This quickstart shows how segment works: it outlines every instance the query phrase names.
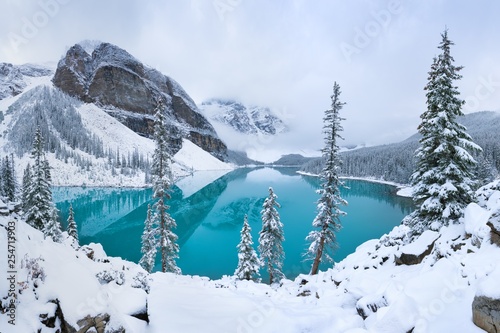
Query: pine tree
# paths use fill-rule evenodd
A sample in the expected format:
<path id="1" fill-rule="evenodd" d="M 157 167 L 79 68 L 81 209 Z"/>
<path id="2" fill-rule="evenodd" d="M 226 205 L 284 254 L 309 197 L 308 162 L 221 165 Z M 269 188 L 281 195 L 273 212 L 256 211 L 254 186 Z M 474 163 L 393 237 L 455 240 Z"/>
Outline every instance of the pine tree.
<path id="1" fill-rule="evenodd" d="M 74 211 L 72 205 L 73 204 L 70 204 L 67 222 L 67 229 L 66 229 L 69 236 L 73 237 L 77 244 L 78 244 L 79 240 L 78 234 L 77 227 L 74 217 Z"/>
<path id="2" fill-rule="evenodd" d="M 179 247 L 177 243 L 178 236 L 172 230 L 177 227 L 175 221 L 168 212 L 169 207 L 165 202 L 170 199 L 170 187 L 172 186 L 171 159 L 168 150 L 168 135 L 167 135 L 163 104 L 160 99 L 155 114 L 154 132 L 155 148 L 153 155 L 152 171 L 153 185 L 153 196 L 156 200 L 154 205 L 155 213 L 155 223 L 158 227 L 159 242 L 162 264 L 162 272 L 172 272 L 180 275 L 181 271 L 175 261 L 178 257 Z"/>
<path id="3" fill-rule="evenodd" d="M 419 234 L 428 229 L 437 230 L 442 226 L 451 223 L 457 223 L 463 212 L 464 207 L 473 200 L 474 178 L 474 173 L 476 162 L 468 151 L 482 151 L 466 132 L 466 128 L 457 122 L 457 117 L 464 115 L 461 109 L 464 101 L 459 98 L 459 91 L 454 82 L 462 77 L 459 73 L 462 67 L 453 65 L 454 60 L 450 53 L 450 46 L 455 44 L 448 37 L 447 29 L 445 30 L 439 47 L 441 54 L 433 60 L 426 87 L 427 109 L 421 116 L 422 121 L 417 130 L 422 136 L 419 147 L 416 152 L 417 163 L 416 169 L 411 178 L 413 189 L 413 199 L 416 205 L 416 211 L 409 218 L 405 219 L 405 224 L 409 225 L 415 234 Z"/>
<path id="4" fill-rule="evenodd" d="M 10 201 L 14 201 L 16 192 L 15 173 L 13 164 L 13 160 L 9 160 L 7 155 L 2 162 L 1 174 L 2 186 L 2 195 L 6 197 Z"/>
<path id="5" fill-rule="evenodd" d="M 260 267 L 261 263 L 253 247 L 253 242 L 251 233 L 251 229 L 249 225 L 247 215 L 245 215 L 243 227 L 240 233 L 241 240 L 237 247 L 238 249 L 238 265 L 235 272 L 236 277 L 241 280 L 251 280 L 258 281 Z"/>
<path id="6" fill-rule="evenodd" d="M 347 205 L 347 201 L 341 198 L 340 193 L 340 187 L 344 186 L 343 182 L 339 180 L 339 173 L 341 162 L 339 155 L 339 148 L 337 140 L 342 138 L 339 133 L 343 130 L 339 113 L 345 103 L 340 101 L 340 86 L 335 82 L 333 87 L 332 104 L 331 109 L 325 111 L 324 123 L 325 145 L 322 151 L 323 157 L 325 161 L 325 165 L 320 175 L 321 179 L 321 189 L 318 190 L 320 197 L 317 204 L 317 214 L 312 224 L 316 230 L 311 231 L 305 239 L 311 242 L 306 255 L 313 260 L 311 274 L 317 274 L 320 263 L 324 261 L 332 262 L 331 253 L 337 248 L 336 237 L 336 232 L 341 228 L 340 217 L 347 214 L 338 208 L 342 205 Z"/>
<path id="7" fill-rule="evenodd" d="M 22 182 L 21 199 L 22 207 L 23 211 L 27 211 L 30 206 L 29 199 L 29 194 L 31 186 L 31 177 L 32 179 L 31 167 L 29 162 L 24 171 Z"/>
<path id="8" fill-rule="evenodd" d="M 52 201 L 50 166 L 45 156 L 43 139 L 39 127 L 35 133 L 33 148 L 31 156 L 33 160 L 32 175 L 23 205 L 26 209 L 25 214 L 26 222 L 35 228 L 43 231 L 45 237 L 49 237 L 57 242 L 61 241 L 61 228 L 57 218 L 57 211 Z"/>
<path id="9" fill-rule="evenodd" d="M 55 242 L 62 242 L 63 238 L 62 235 L 62 231 L 60 223 L 58 221 L 57 209 L 52 204 L 51 207 L 51 218 L 45 223 L 43 228 L 42 230 L 44 234 L 45 238 L 49 238 L 53 240 Z"/>
<path id="10" fill-rule="evenodd" d="M 283 226 L 278 212 L 276 208 L 280 207 L 279 203 L 276 201 L 277 197 L 271 186 L 269 189 L 269 196 L 265 199 L 261 213 L 262 221 L 262 229 L 259 234 L 259 242 L 258 251 L 259 249 L 262 264 L 267 266 L 267 270 L 269 275 L 270 284 L 279 283 L 284 276 L 285 275 L 281 272 L 285 255 L 283 250 L 282 243 L 284 240 Z"/>
<path id="11" fill-rule="evenodd" d="M 139 263 L 146 271 L 150 273 L 153 269 L 155 264 L 155 260 L 157 251 L 157 230 L 154 225 L 154 222 L 152 216 L 152 210 L 151 205 L 148 204 L 147 217 L 144 223 L 144 230 L 141 238 L 142 242 L 141 252 L 142 256 Z"/>

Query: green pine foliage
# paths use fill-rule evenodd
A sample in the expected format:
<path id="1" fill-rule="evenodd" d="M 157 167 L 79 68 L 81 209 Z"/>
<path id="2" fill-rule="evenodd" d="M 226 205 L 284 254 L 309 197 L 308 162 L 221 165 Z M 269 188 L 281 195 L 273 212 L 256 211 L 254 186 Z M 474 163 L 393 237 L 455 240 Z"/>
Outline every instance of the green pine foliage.
<path id="1" fill-rule="evenodd" d="M 159 245 L 162 263 L 162 272 L 170 272 L 180 274 L 181 271 L 175 262 L 178 257 L 179 247 L 177 243 L 178 236 L 172 231 L 177 227 L 175 221 L 168 212 L 169 207 L 166 201 L 170 199 L 170 187 L 172 186 L 171 159 L 168 148 L 168 135 L 166 129 L 166 125 L 164 111 L 164 106 L 160 99 L 155 114 L 154 134 L 155 148 L 153 155 L 152 169 L 153 189 L 153 196 L 156 201 L 153 206 L 155 211 L 154 217 L 154 222 L 158 227 Z"/>
<path id="2" fill-rule="evenodd" d="M 154 267 L 157 250 L 157 233 L 158 229 L 155 227 L 153 218 L 152 213 L 152 209 L 151 205 L 148 205 L 147 215 L 146 219 L 144 223 L 144 229 L 143 233 L 141 237 L 142 243 L 141 250 L 142 256 L 139 263 L 148 273 L 151 273 Z"/>
<path id="3" fill-rule="evenodd" d="M 72 205 L 70 204 L 68 215 L 67 224 L 67 232 L 69 236 L 73 238 L 76 242 L 78 245 L 79 239 L 78 235 L 77 226 L 74 217 L 74 211 Z"/>
<path id="4" fill-rule="evenodd" d="M 269 187 L 269 196 L 265 199 L 261 213 L 262 223 L 262 228 L 259 234 L 259 244 L 258 248 L 262 264 L 267 267 L 270 284 L 278 283 L 285 277 L 282 271 L 283 263 L 285 256 L 284 250 L 282 244 L 284 240 L 283 224 L 282 223 L 277 209 L 281 205 L 276 201 L 277 196 L 274 192 L 272 187 Z"/>
<path id="5" fill-rule="evenodd" d="M 458 222 L 463 213 L 464 207 L 474 200 L 473 193 L 475 186 L 475 179 L 476 162 L 470 152 L 478 152 L 482 149 L 475 144 L 466 132 L 466 128 L 457 122 L 457 117 L 463 115 L 462 108 L 464 101 L 459 98 L 459 92 L 455 82 L 463 77 L 459 74 L 462 67 L 453 65 L 454 60 L 450 52 L 450 47 L 455 44 L 449 39 L 447 29 L 442 35 L 442 40 L 439 46 L 441 53 L 433 60 L 426 87 L 427 109 L 421 116 L 422 121 L 417 130 L 422 136 L 419 147 L 416 152 L 417 164 L 411 179 L 414 190 L 413 197 L 416 207 L 415 213 L 404 221 L 410 226 L 415 234 L 419 234 L 428 229 L 437 230 L 442 226 Z"/>
<path id="6" fill-rule="evenodd" d="M 256 252 L 253 247 L 253 242 L 251 232 L 251 228 L 249 224 L 247 215 L 245 215 L 242 229 L 240 233 L 240 242 L 237 247 L 238 249 L 238 265 L 236 269 L 234 274 L 238 279 L 243 280 L 248 280 L 259 281 L 259 271 L 261 264 Z"/>
<path id="7" fill-rule="evenodd" d="M 50 168 L 49 164 L 45 156 L 43 139 L 40 130 L 36 129 L 31 156 L 34 165 L 31 169 L 31 179 L 25 189 L 26 191 L 22 205 L 25 209 L 25 217 L 28 224 L 37 229 L 43 231 L 44 235 L 59 243 L 62 239 L 62 236 L 60 224 L 57 220 L 57 211 L 52 200 Z"/>
<path id="8" fill-rule="evenodd" d="M 312 224 L 314 229 L 305 239 L 311 243 L 305 256 L 313 260 L 311 274 L 317 274 L 320 263 L 324 261 L 333 262 L 331 255 L 337 246 L 336 239 L 336 232 L 341 228 L 340 217 L 347 214 L 340 209 L 340 205 L 347 205 L 347 201 L 341 198 L 340 193 L 340 187 L 344 185 L 339 179 L 339 172 L 341 164 L 339 153 L 338 139 L 342 139 L 339 133 L 343 130 L 339 113 L 345 103 L 340 101 L 340 86 L 335 82 L 333 87 L 332 104 L 331 109 L 325 111 L 324 123 L 325 145 L 322 151 L 325 165 L 320 175 L 322 181 L 321 188 L 318 192 L 320 195 L 317 206 L 318 212 Z"/>

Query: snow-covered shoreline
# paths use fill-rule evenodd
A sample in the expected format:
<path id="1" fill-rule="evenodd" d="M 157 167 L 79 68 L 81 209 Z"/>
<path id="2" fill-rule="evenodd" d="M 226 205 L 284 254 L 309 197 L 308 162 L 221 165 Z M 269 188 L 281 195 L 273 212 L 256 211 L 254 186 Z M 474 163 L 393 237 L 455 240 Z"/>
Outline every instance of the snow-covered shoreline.
<path id="1" fill-rule="evenodd" d="M 396 187 L 397 191 L 396 193 L 398 196 L 405 197 L 411 197 L 411 192 L 412 190 L 410 186 L 389 181 L 382 180 L 368 177 L 341 176 L 340 179 L 343 179 L 358 180 L 376 183 L 384 184 Z M 319 175 L 298 170 L 297 173 L 304 176 L 317 177 L 319 177 Z"/>
<path id="2" fill-rule="evenodd" d="M 60 244 L 44 238 L 42 233 L 30 227 L 14 213 L 9 216 L 0 216 L 0 243 L 7 244 L 9 222 L 16 221 L 17 288 L 15 329 L 21 332 L 55 332 L 47 324 L 53 321 L 57 327 L 63 324 L 78 328 L 87 321 L 105 319 L 106 331 L 115 332 L 121 328 L 133 333 L 180 332 L 186 333 L 253 332 L 265 333 L 278 332 L 297 333 L 306 331 L 318 333 L 397 333 L 411 331 L 415 333 L 460 332 L 476 333 L 484 332 L 473 324 L 471 304 L 476 295 L 498 298 L 498 287 L 500 248 L 491 242 L 487 221 L 499 224 L 500 200 L 499 180 L 478 190 L 478 204 L 470 204 L 459 224 L 442 227 L 439 232 L 427 232 L 410 243 L 407 238 L 408 228 L 403 225 L 397 226 L 387 235 L 361 244 L 355 251 L 332 268 L 313 276 L 301 275 L 294 280 L 283 280 L 279 287 L 246 281 L 238 281 L 231 277 L 214 280 L 197 276 L 184 276 L 158 272 L 149 275 L 137 264 L 106 255 L 98 243 L 74 249 L 70 241 Z M 417 255 L 424 249 L 430 249 L 421 262 L 413 264 L 398 263 L 405 253 Z M 8 284 L 1 283 L 0 288 L 0 301 L 4 308 L 10 301 Z M 8 314 L 0 312 L 0 332 L 12 332 Z M 7 248 L 0 248 L 0 267 L 7 267 Z M 1 269 L 0 280 L 7 280 L 6 269 Z"/>

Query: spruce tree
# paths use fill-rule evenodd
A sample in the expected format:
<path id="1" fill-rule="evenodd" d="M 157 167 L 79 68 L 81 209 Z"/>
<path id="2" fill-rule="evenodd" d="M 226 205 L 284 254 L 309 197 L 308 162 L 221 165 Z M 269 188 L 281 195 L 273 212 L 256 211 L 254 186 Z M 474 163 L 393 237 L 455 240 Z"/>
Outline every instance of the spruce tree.
<path id="1" fill-rule="evenodd" d="M 39 127 L 35 133 L 32 152 L 31 156 L 33 160 L 32 175 L 23 205 L 26 208 L 25 213 L 26 222 L 30 225 L 39 230 L 43 231 L 45 237 L 49 237 L 57 242 L 61 241 L 61 228 L 57 218 L 57 211 L 52 201 L 51 182 L 50 169 L 49 164 L 45 156 L 43 139 Z"/>
<path id="2" fill-rule="evenodd" d="M 146 271 L 150 273 L 153 269 L 155 264 L 155 260 L 157 251 L 157 230 L 154 225 L 152 214 L 152 210 L 151 205 L 148 205 L 147 217 L 144 223 L 144 228 L 143 233 L 141 238 L 142 242 L 141 250 L 142 256 L 139 263 Z"/>
<path id="3" fill-rule="evenodd" d="M 332 102 L 331 109 L 325 111 L 324 124 L 325 146 L 322 150 L 323 157 L 325 161 L 325 165 L 320 175 L 321 181 L 321 188 L 317 191 L 320 195 L 317 205 L 317 214 L 312 224 L 315 230 L 311 231 L 305 239 L 311 243 L 305 256 L 314 259 L 310 273 L 314 275 L 318 272 L 320 263 L 324 261 L 333 262 L 331 255 L 337 246 L 336 239 L 336 232 L 341 228 L 340 217 L 347 214 L 340 209 L 340 205 L 347 205 L 347 201 L 340 197 L 340 187 L 344 186 L 343 182 L 339 180 L 339 172 L 341 164 L 339 153 L 338 139 L 342 139 L 339 133 L 343 130 L 341 123 L 342 119 L 339 113 L 345 103 L 340 101 L 340 86 L 335 82 L 333 88 Z"/>
<path id="4" fill-rule="evenodd" d="M 53 240 L 55 242 L 62 242 L 63 239 L 61 226 L 58 220 L 57 211 L 57 210 L 52 204 L 51 207 L 51 218 L 45 223 L 43 228 L 42 230 L 44 234 L 45 238 L 49 238 Z"/>
<path id="5" fill-rule="evenodd" d="M 236 277 L 241 280 L 251 280 L 258 281 L 259 275 L 259 271 L 261 264 L 256 252 L 253 247 L 253 242 L 251 233 L 251 229 L 249 225 L 247 215 L 245 215 L 244 220 L 243 227 L 240 233 L 240 242 L 237 247 L 238 249 L 238 265 L 235 272 Z"/>
<path id="6" fill-rule="evenodd" d="M 13 158 L 9 159 L 7 155 L 3 161 L 1 173 L 2 173 L 1 177 L 2 181 L 2 195 L 6 197 L 10 201 L 15 201 L 16 190 L 15 173 L 14 169 Z"/>
<path id="7" fill-rule="evenodd" d="M 416 211 L 409 217 L 404 222 L 412 228 L 414 234 L 419 234 L 428 229 L 437 230 L 442 226 L 457 222 L 462 215 L 464 207 L 473 201 L 473 192 L 475 184 L 474 173 L 476 162 L 469 152 L 481 150 L 466 132 L 466 128 L 457 122 L 457 117 L 463 115 L 462 108 L 464 101 L 459 98 L 459 92 L 455 82 L 462 77 L 459 72 L 463 67 L 454 65 L 454 60 L 450 53 L 450 47 L 455 44 L 449 39 L 447 30 L 445 30 L 438 48 L 442 51 L 433 61 L 426 86 L 427 109 L 421 116 L 422 121 L 417 130 L 421 134 L 420 145 L 415 154 L 417 159 L 416 169 L 411 178 L 413 189 L 413 199 L 416 205 Z"/>
<path id="8" fill-rule="evenodd" d="M 153 155 L 152 171 L 153 185 L 153 196 L 156 200 L 154 205 L 155 213 L 154 217 L 155 223 L 158 227 L 159 242 L 162 264 L 162 272 L 170 272 L 180 274 L 181 272 L 175 261 L 178 257 L 179 247 L 177 243 L 178 236 L 172 230 L 177 227 L 175 221 L 168 212 L 169 207 L 165 202 L 170 199 L 170 187 L 172 186 L 171 159 L 168 148 L 168 135 L 167 135 L 163 104 L 160 99 L 155 113 L 154 132 L 155 149 Z"/>
<path id="9" fill-rule="evenodd" d="M 67 229 L 66 229 L 69 236 L 73 237 L 77 244 L 78 244 L 79 240 L 78 234 L 77 227 L 74 217 L 74 211 L 72 205 L 73 204 L 70 204 L 67 222 Z"/>
<path id="10" fill-rule="evenodd" d="M 280 208 L 280 204 L 276 201 L 277 197 L 272 187 L 269 187 L 269 196 L 265 199 L 261 213 L 262 223 L 262 229 L 259 234 L 259 242 L 258 251 L 259 249 L 262 264 L 266 266 L 268 271 L 270 284 L 278 283 L 286 276 L 281 272 L 285 255 L 282 244 L 284 240 L 283 226 L 278 212 L 276 208 Z"/>
<path id="11" fill-rule="evenodd" d="M 32 177 L 31 168 L 29 162 L 24 171 L 22 182 L 21 197 L 21 202 L 23 211 L 26 212 L 31 205 L 29 202 L 29 194 L 31 186 L 31 181 Z"/>

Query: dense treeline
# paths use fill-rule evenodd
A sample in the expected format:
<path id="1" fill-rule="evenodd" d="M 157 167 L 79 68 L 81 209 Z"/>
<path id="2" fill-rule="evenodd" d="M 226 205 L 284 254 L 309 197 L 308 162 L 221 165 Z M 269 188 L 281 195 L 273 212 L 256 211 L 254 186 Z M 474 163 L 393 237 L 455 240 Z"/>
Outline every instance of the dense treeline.
<path id="1" fill-rule="evenodd" d="M 348 151 L 341 153 L 341 158 L 343 162 L 341 169 L 341 176 L 370 177 L 405 184 L 409 184 L 409 178 L 415 167 L 414 153 L 419 145 L 418 141 L 420 137 L 415 135 L 399 143 L 364 148 Z M 500 113 L 492 112 L 477 112 L 459 118 L 460 123 L 466 126 L 475 143 L 482 147 L 483 152 L 474 156 L 478 163 L 477 174 L 483 182 L 491 181 L 499 174 L 500 166 L 500 131 Z M 308 162 L 302 166 L 301 171 L 319 174 L 324 164 L 323 159 L 319 158 Z"/>
<path id="2" fill-rule="evenodd" d="M 21 157 L 32 149 L 32 140 L 33 134 L 38 128 L 44 138 L 44 150 L 55 154 L 56 158 L 67 163 L 73 163 L 84 169 L 89 169 L 92 165 L 92 156 L 96 158 L 107 158 L 110 166 L 114 168 L 119 168 L 121 173 L 127 174 L 134 173 L 137 169 L 149 171 L 149 159 L 138 151 L 122 153 L 117 149 L 105 148 L 102 140 L 83 126 L 81 117 L 76 109 L 81 103 L 77 100 L 56 89 L 45 86 L 39 86 L 27 92 L 17 101 L 10 106 L 6 114 L 12 114 L 15 118 L 12 123 L 12 127 L 8 134 L 9 144 L 17 156 Z"/>

